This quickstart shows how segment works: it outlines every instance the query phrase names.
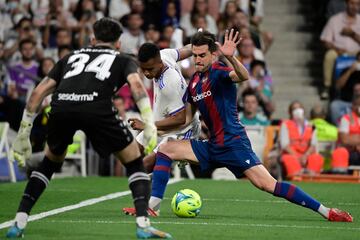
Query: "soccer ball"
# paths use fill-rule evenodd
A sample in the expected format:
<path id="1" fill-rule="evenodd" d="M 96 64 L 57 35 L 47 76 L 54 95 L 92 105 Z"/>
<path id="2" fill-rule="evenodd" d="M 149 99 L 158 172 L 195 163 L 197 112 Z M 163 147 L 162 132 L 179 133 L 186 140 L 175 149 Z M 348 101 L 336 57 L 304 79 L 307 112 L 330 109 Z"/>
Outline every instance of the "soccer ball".
<path id="1" fill-rule="evenodd" d="M 172 211 L 179 217 L 183 217 L 190 218 L 195 217 L 199 215 L 202 204 L 201 198 L 199 194 L 196 192 L 190 189 L 184 189 L 179 191 L 173 196 L 171 204 Z"/>

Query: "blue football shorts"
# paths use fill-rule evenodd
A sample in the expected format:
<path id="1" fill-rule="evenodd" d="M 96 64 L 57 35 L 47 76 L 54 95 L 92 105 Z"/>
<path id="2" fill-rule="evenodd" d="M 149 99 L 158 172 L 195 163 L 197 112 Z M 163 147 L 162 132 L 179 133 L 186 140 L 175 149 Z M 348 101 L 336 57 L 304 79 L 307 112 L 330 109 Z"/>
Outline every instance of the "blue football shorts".
<path id="1" fill-rule="evenodd" d="M 222 147 L 207 141 L 197 140 L 192 139 L 191 142 L 192 149 L 200 164 L 201 170 L 204 171 L 217 168 L 224 167 L 228 169 L 238 178 L 242 176 L 244 171 L 254 166 L 261 164 L 261 162 L 253 151 L 250 143 L 248 139 L 237 139 L 225 144 Z"/>

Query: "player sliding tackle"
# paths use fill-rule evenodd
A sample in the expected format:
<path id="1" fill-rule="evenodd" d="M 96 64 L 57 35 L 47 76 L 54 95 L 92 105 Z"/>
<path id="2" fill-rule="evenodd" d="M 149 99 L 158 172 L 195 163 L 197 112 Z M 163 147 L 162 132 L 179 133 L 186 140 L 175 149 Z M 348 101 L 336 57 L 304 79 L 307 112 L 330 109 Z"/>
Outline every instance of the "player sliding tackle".
<path id="1" fill-rule="evenodd" d="M 18 238 L 22 237 L 31 210 L 49 183 L 54 172 L 61 169 L 67 150 L 67 146 L 72 143 L 74 133 L 79 129 L 85 132 L 92 143 L 95 150 L 101 155 L 107 156 L 112 153 L 123 163 L 126 168 L 130 188 L 138 215 L 136 219 L 137 229 L 136 234 L 138 238 L 146 239 L 151 238 L 172 238 L 169 234 L 151 227 L 147 212 L 150 189 L 150 178 L 145 172 L 140 151 L 132 135 L 113 109 L 112 96 L 127 82 L 145 123 L 144 130 L 144 143 L 145 153 L 150 153 L 156 145 L 157 131 L 153 121 L 153 115 L 148 97 L 137 70 L 137 66 L 132 59 L 119 53 L 120 45 L 119 39 L 122 32 L 119 23 L 109 18 L 102 18 L 94 23 L 93 27 L 95 36 L 92 40 L 93 47 L 88 47 L 73 52 L 59 61 L 44 80 L 34 89 L 26 106 L 18 134 L 13 144 L 14 156 L 21 165 L 25 165 L 25 161 L 29 159 L 31 154 L 31 145 L 29 140 L 33 119 L 38 108 L 45 97 L 52 93 L 51 111 L 49 116 L 47 145 L 44 158 L 37 169 L 33 171 L 27 184 L 16 214 L 14 224 L 7 233 L 7 238 Z"/>
<path id="2" fill-rule="evenodd" d="M 254 186 L 275 196 L 284 198 L 293 203 L 311 209 L 330 221 L 352 222 L 353 218 L 349 213 L 335 208 L 326 207 L 294 185 L 286 182 L 279 182 L 275 180 L 261 163 L 253 151 L 245 130 L 237 118 L 236 97 L 236 88 L 235 83 L 240 83 L 249 79 L 248 73 L 244 66 L 233 56 L 237 45 L 240 41 L 239 32 L 226 31 L 224 45 L 215 43 L 215 36 L 207 31 L 196 33 L 192 38 L 191 42 L 196 71 L 188 86 L 188 102 L 199 110 L 210 132 L 210 141 L 185 140 L 170 141 L 161 145 L 156 155 L 156 162 L 153 174 L 151 197 L 159 199 L 157 204 L 149 205 L 154 212 L 160 209 L 160 203 L 163 198 L 166 186 L 170 176 L 170 168 L 173 160 L 185 160 L 195 164 L 200 164 L 202 170 L 218 167 L 227 167 L 235 176 L 239 177 L 244 174 Z M 232 65 L 232 69 L 215 60 L 218 54 L 226 58 Z"/>

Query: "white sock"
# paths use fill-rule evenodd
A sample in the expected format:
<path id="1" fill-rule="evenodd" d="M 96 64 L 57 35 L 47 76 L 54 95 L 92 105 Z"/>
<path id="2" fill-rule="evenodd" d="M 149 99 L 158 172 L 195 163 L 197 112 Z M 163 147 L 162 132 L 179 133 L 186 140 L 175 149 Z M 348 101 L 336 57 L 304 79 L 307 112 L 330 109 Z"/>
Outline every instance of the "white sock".
<path id="1" fill-rule="evenodd" d="M 324 218 L 328 219 L 329 215 L 330 208 L 328 208 L 324 206 L 321 204 L 320 205 L 320 206 L 318 210 L 318 211 Z"/>
<path id="2" fill-rule="evenodd" d="M 16 222 L 18 227 L 22 229 L 24 229 L 26 227 L 28 218 L 28 214 L 24 212 L 18 212 L 15 217 L 15 222 Z"/>
<path id="3" fill-rule="evenodd" d="M 140 217 L 136 217 L 136 222 L 138 226 L 143 228 L 148 227 L 150 226 L 150 222 L 149 218 L 145 217 L 146 216 L 142 216 Z"/>
<path id="4" fill-rule="evenodd" d="M 152 210 L 158 211 L 160 208 L 160 206 L 162 199 L 157 197 L 151 196 L 149 202 L 149 208 L 154 209 Z"/>

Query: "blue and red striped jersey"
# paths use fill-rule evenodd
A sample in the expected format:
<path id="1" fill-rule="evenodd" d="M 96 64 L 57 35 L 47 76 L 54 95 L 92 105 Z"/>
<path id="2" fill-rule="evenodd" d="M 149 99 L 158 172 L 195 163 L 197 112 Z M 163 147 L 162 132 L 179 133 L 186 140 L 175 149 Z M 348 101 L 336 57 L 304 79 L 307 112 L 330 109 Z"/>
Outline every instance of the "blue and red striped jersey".
<path id="1" fill-rule="evenodd" d="M 241 138 L 246 135 L 245 131 L 238 118 L 237 105 L 237 90 L 235 84 L 230 78 L 229 74 L 232 69 L 219 62 L 214 62 L 209 69 L 209 70 L 203 73 L 195 73 L 189 83 L 187 94 L 187 101 L 197 107 L 200 112 L 203 119 L 209 129 L 211 136 L 209 141 L 218 145 L 223 145 L 232 140 Z"/>

